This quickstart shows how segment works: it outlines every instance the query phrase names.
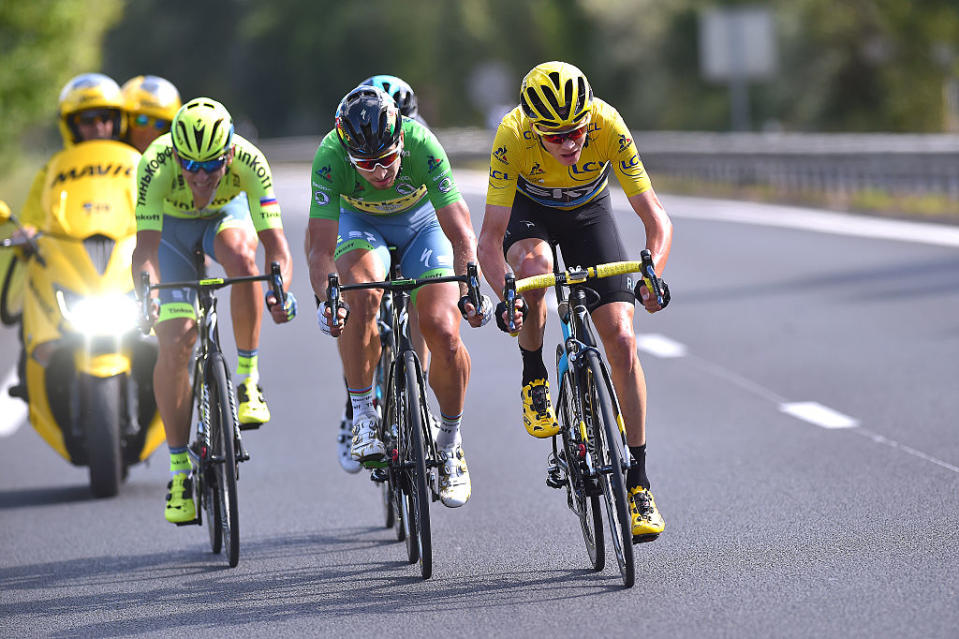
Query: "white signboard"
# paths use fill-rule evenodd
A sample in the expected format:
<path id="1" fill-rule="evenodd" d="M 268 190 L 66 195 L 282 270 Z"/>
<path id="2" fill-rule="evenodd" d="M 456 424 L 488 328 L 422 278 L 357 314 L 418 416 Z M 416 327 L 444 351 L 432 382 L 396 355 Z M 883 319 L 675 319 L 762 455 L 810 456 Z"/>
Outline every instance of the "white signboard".
<path id="1" fill-rule="evenodd" d="M 769 8 L 757 6 L 742 6 L 705 9 L 700 15 L 700 66 L 704 77 L 711 81 L 727 81 L 733 79 L 765 79 L 775 73 L 777 66 L 777 53 L 772 13 Z"/>

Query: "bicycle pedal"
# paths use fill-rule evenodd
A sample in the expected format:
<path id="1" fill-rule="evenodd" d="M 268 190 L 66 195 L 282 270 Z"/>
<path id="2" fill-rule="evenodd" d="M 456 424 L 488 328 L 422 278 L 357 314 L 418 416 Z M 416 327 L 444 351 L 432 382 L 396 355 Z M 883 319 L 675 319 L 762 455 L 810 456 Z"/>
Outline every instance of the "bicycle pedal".
<path id="1" fill-rule="evenodd" d="M 380 468 L 379 467 L 371 469 L 370 479 L 374 482 L 379 483 L 386 482 L 389 478 L 388 468 L 384 467 Z"/>
<path id="2" fill-rule="evenodd" d="M 264 424 L 261 422 L 256 422 L 244 423 L 240 422 L 239 427 L 241 431 L 256 430 L 260 428 Z"/>
<path id="3" fill-rule="evenodd" d="M 555 468 L 550 468 L 547 470 L 546 483 L 549 487 L 556 489 L 560 489 L 566 486 L 566 478 L 562 470 L 557 467 Z"/>
<path id="4" fill-rule="evenodd" d="M 642 543 L 646 543 L 654 541 L 660 536 L 657 532 L 656 534 L 634 535 L 632 538 L 632 543 L 635 545 Z"/>
<path id="5" fill-rule="evenodd" d="M 198 524 L 200 523 L 199 519 L 189 520 L 191 521 L 181 522 L 175 522 L 175 525 L 179 527 L 184 526 L 200 525 Z"/>
<path id="6" fill-rule="evenodd" d="M 385 459 L 379 460 L 369 460 L 361 462 L 362 466 L 368 469 L 384 469 L 389 467 L 389 461 Z"/>

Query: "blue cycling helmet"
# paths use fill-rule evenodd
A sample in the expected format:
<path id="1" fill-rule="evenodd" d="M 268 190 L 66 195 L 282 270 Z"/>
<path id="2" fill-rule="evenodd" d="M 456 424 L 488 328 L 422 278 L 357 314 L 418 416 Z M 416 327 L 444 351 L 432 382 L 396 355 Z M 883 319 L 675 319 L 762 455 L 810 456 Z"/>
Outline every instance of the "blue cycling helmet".
<path id="1" fill-rule="evenodd" d="M 375 86 L 381 89 L 393 98 L 400 112 L 404 117 L 415 118 L 418 113 L 417 99 L 410 85 L 398 77 L 390 75 L 375 75 L 363 81 L 361 85 Z"/>

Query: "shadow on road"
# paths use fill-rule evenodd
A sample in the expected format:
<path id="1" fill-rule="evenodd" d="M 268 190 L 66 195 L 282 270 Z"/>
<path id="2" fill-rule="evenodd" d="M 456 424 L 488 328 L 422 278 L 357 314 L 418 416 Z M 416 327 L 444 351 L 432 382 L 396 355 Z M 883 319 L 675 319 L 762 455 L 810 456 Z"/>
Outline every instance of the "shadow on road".
<path id="1" fill-rule="evenodd" d="M 75 486 L 62 486 L 46 488 L 35 488 L 0 491 L 0 510 L 37 506 L 52 505 L 94 500 L 88 485 L 77 485 Z"/>
<path id="2" fill-rule="evenodd" d="M 355 528 L 250 540 L 242 544 L 240 566 L 229 570 L 224 559 L 196 546 L 183 552 L 101 557 L 0 568 L 0 591 L 7 594 L 0 608 L 0 618 L 11 620 L 29 615 L 33 622 L 50 619 L 49 636 L 127 636 L 144 633 L 168 634 L 180 629 L 239 627 L 295 617 L 316 617 L 335 625 L 354 623 L 370 616 L 514 607 L 518 604 L 575 598 L 621 589 L 618 578 L 608 571 L 600 573 L 579 569 L 528 569 L 477 575 L 437 576 L 427 581 L 420 579 L 417 565 L 407 565 L 402 544 L 382 537 L 383 528 Z M 385 561 L 362 561 L 370 548 L 392 559 Z M 111 620 L 89 623 L 91 616 L 101 619 L 106 610 Z"/>

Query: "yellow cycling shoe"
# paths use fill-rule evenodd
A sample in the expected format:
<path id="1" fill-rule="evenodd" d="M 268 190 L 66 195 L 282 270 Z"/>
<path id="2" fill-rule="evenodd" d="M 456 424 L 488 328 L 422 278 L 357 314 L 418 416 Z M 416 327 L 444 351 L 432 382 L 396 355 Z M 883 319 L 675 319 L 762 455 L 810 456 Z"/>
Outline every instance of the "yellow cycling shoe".
<path id="1" fill-rule="evenodd" d="M 633 543 L 649 542 L 655 540 L 664 529 L 665 523 L 656 506 L 652 495 L 650 491 L 641 487 L 635 487 L 629 491 L 629 502 L 632 524 Z"/>
<path id="2" fill-rule="evenodd" d="M 237 388 L 238 409 L 237 414 L 241 429 L 250 429 L 257 428 L 270 420 L 270 412 L 263 397 L 262 388 L 250 378 L 246 378 Z"/>
<path id="3" fill-rule="evenodd" d="M 548 380 L 541 378 L 532 381 L 524 386 L 521 394 L 523 402 L 523 418 L 524 424 L 529 434 L 538 438 L 552 437 L 558 433 L 559 427 L 550 402 Z"/>
<path id="4" fill-rule="evenodd" d="M 192 489 L 192 479 L 188 473 L 176 473 L 167 485 L 168 493 L 166 494 L 165 513 L 166 520 L 172 523 L 179 524 L 190 523 L 196 520 L 196 512 Z"/>

